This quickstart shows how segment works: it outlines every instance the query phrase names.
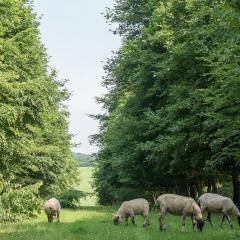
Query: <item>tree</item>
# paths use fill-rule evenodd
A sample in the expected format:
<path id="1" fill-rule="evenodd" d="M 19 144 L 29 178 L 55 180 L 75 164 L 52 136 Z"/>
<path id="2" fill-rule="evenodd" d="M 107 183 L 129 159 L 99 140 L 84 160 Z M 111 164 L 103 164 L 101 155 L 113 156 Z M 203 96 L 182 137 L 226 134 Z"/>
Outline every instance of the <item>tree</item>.
<path id="1" fill-rule="evenodd" d="M 239 151 L 238 140 L 239 99 L 238 60 L 238 37 L 237 33 L 239 16 L 235 2 L 230 3 L 222 0 L 208 1 L 185 1 L 170 0 L 166 1 L 118 1 L 109 16 L 112 20 L 119 24 L 119 32 L 124 35 L 122 47 L 113 58 L 108 61 L 105 67 L 106 75 L 103 83 L 109 90 L 105 97 L 97 100 L 106 108 L 106 114 L 99 117 L 101 125 L 101 132 L 95 139 L 101 148 L 96 158 L 96 172 L 95 185 L 100 186 L 105 181 L 103 175 L 107 179 L 111 193 L 116 200 L 121 199 L 118 193 L 125 188 L 137 191 L 136 196 L 142 195 L 146 196 L 152 191 L 170 191 L 185 195 L 190 195 L 195 198 L 202 193 L 205 185 L 210 190 L 216 191 L 216 181 L 227 181 L 233 170 L 238 168 Z M 109 166 L 110 170 L 106 172 L 103 166 Z"/>
<path id="2" fill-rule="evenodd" d="M 74 182 L 75 165 L 71 155 L 70 146 L 70 137 L 68 133 L 67 118 L 67 113 L 63 106 L 62 102 L 67 99 L 69 95 L 64 86 L 64 81 L 57 81 L 55 71 L 49 73 L 48 64 L 48 58 L 45 49 L 40 40 L 40 34 L 38 28 L 38 20 L 32 8 L 31 1 L 15 0 L 7 0 L 0 3 L 0 87 L 1 91 L 0 98 L 0 174 L 5 182 L 8 182 L 8 189 L 11 188 L 15 192 L 30 186 L 38 186 L 37 191 L 34 188 L 34 193 L 43 197 L 66 188 Z M 5 193 L 4 187 L 0 195 L 0 201 Z M 31 214 L 35 208 L 31 207 Z"/>

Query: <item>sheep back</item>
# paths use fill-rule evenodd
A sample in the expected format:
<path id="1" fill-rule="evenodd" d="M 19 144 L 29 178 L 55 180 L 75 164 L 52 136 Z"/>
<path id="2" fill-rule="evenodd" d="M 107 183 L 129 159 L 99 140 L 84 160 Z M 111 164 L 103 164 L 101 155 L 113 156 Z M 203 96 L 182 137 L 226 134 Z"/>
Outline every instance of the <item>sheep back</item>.
<path id="1" fill-rule="evenodd" d="M 199 199 L 199 203 L 203 212 L 204 211 L 206 210 L 209 211 L 213 213 L 220 213 L 224 212 L 226 213 L 230 213 L 240 216 L 239 211 L 231 199 L 227 197 L 212 193 L 206 193 L 202 195 L 201 195 Z"/>
<path id="2" fill-rule="evenodd" d="M 191 198 L 178 195 L 174 194 L 164 194 L 160 196 L 159 196 L 156 201 L 157 201 L 157 205 L 159 205 L 160 209 L 164 209 L 168 211 L 170 213 L 174 215 L 181 215 L 184 213 L 188 215 L 193 215 L 201 219 L 202 217 L 201 211 L 195 200 Z"/>
<path id="3" fill-rule="evenodd" d="M 56 215 L 56 213 L 60 213 L 61 208 L 60 203 L 57 199 L 53 198 L 50 199 L 45 202 L 43 207 L 44 211 L 47 215 L 51 214 L 52 215 Z"/>
<path id="4" fill-rule="evenodd" d="M 134 214 L 135 215 L 146 215 L 147 217 L 149 210 L 149 204 L 147 200 L 142 198 L 138 198 L 140 199 L 136 199 L 128 201 L 123 202 L 118 211 L 117 214 L 118 215 L 122 217 L 126 217 L 125 216 Z"/>

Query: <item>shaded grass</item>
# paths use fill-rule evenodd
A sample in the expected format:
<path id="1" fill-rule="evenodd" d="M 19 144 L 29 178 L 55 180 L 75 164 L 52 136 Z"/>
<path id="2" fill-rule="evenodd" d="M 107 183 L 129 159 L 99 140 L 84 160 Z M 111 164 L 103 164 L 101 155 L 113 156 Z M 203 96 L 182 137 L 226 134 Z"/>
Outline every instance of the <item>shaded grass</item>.
<path id="1" fill-rule="evenodd" d="M 184 239 L 209 240 L 222 239 L 231 240 L 240 239 L 240 230 L 235 219 L 234 222 L 234 228 L 232 231 L 229 227 L 226 222 L 222 230 L 219 226 L 221 219 L 219 215 L 213 219 L 215 225 L 213 229 L 207 223 L 202 232 L 193 232 L 192 230 L 191 221 L 188 219 L 185 232 L 181 232 L 181 217 L 177 217 L 169 215 L 166 218 L 167 232 L 160 232 L 158 222 L 158 212 L 151 212 L 150 217 L 150 221 L 151 225 L 147 228 L 142 228 L 142 224 L 143 220 L 141 216 L 136 217 L 137 228 L 130 224 L 126 227 L 123 221 L 119 226 L 114 226 L 112 222 L 112 213 L 116 211 L 116 208 L 110 207 L 91 207 L 89 208 L 82 208 L 78 210 L 63 210 L 61 214 L 61 224 L 48 224 L 46 217 L 43 213 L 36 219 L 30 221 L 26 221 L 22 223 L 6 224 L 0 224 L 0 239 L 3 240 L 50 240 L 76 240 L 81 239 L 88 240 L 92 239 L 101 240 L 131 240 L 150 240 L 159 239 L 168 240 L 173 239 L 186 240 Z"/>

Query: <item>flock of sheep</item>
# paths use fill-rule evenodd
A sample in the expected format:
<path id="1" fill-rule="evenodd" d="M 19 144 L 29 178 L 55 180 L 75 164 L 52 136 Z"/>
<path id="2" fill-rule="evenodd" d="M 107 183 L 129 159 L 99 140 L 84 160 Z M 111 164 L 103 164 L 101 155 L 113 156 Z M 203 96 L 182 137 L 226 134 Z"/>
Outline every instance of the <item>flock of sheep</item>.
<path id="1" fill-rule="evenodd" d="M 156 200 L 154 197 L 155 207 L 160 207 L 160 215 L 159 222 L 161 231 L 166 231 L 166 226 L 164 220 L 167 212 L 168 213 L 182 216 L 182 231 L 185 227 L 185 221 L 187 216 L 191 217 L 192 220 L 193 230 L 195 230 L 195 226 L 201 232 L 204 226 L 204 221 L 209 221 L 212 227 L 211 213 L 218 213 L 222 214 L 222 218 L 221 227 L 225 219 L 226 218 L 231 228 L 233 228 L 231 221 L 230 215 L 237 216 L 239 225 L 240 225 L 240 212 L 236 206 L 230 198 L 222 196 L 217 194 L 209 193 L 204 193 L 198 200 L 198 204 L 194 199 L 186 197 L 173 194 L 166 194 L 160 195 Z M 121 219 L 124 218 L 127 225 L 128 223 L 128 218 L 130 217 L 133 224 L 135 225 L 135 215 L 143 215 L 144 219 L 143 227 L 145 227 L 150 224 L 148 219 L 149 209 L 149 202 L 145 199 L 140 198 L 136 199 L 122 203 L 117 213 L 113 217 L 113 221 L 115 225 L 119 224 Z M 203 221 L 203 215 L 204 211 L 208 213 L 207 219 Z"/>
<path id="2" fill-rule="evenodd" d="M 154 198 L 155 207 L 160 207 L 160 219 L 159 217 L 160 230 L 162 231 L 166 230 L 166 226 L 164 222 L 165 217 L 167 212 L 168 213 L 182 216 L 182 230 L 184 230 L 186 217 L 190 216 L 192 220 L 193 230 L 197 229 L 201 232 L 204 226 L 204 221 L 208 221 L 212 227 L 211 213 L 218 213 L 222 214 L 222 218 L 221 227 L 226 218 L 231 228 L 233 228 L 231 221 L 230 215 L 238 216 L 238 224 L 240 225 L 240 212 L 236 206 L 230 198 L 222 196 L 217 194 L 209 193 L 204 193 L 198 200 L 198 205 L 195 200 L 191 198 L 173 194 L 165 194 L 161 195 L 157 198 L 158 199 Z M 149 216 L 149 204 L 147 200 L 142 198 L 132 200 L 123 202 L 116 214 L 113 217 L 113 221 L 116 226 L 120 223 L 121 219 L 125 219 L 126 226 L 128 224 L 128 220 L 130 217 L 132 222 L 135 226 L 135 215 L 142 215 L 144 219 L 143 227 L 149 226 L 148 214 Z M 60 221 L 59 217 L 61 208 L 59 201 L 56 198 L 52 198 L 45 202 L 44 206 L 44 210 L 48 218 L 49 223 L 53 222 L 53 220 L 55 217 L 58 223 Z M 208 213 L 206 220 L 203 219 L 203 215 L 204 211 Z"/>

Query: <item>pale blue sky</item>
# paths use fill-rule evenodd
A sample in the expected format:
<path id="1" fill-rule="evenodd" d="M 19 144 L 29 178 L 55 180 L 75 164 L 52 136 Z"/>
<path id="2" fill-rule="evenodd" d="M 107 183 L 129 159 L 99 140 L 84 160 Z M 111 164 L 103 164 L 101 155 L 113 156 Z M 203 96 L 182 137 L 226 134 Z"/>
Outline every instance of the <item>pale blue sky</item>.
<path id="1" fill-rule="evenodd" d="M 102 62 L 112 55 L 111 51 L 116 51 L 120 45 L 120 39 L 109 31 L 109 27 L 101 13 L 104 12 L 105 7 L 111 7 L 115 0 L 35 0 L 35 9 L 39 15 L 43 15 L 40 28 L 43 42 L 48 50 L 48 53 L 51 57 L 50 65 L 58 70 L 60 78 L 67 78 L 70 80 L 68 87 L 73 94 L 68 104 L 70 113 L 70 132 L 76 135 L 73 140 L 82 144 L 79 148 L 74 150 L 79 152 L 86 153 L 96 152 L 97 148 L 89 145 L 88 136 L 97 132 L 98 126 L 98 122 L 91 119 L 86 115 L 89 113 L 98 113 L 101 111 L 100 107 L 95 103 L 94 96 L 102 95 L 105 91 L 101 86 L 101 78 L 104 73 L 102 68 L 103 66 Z"/>

